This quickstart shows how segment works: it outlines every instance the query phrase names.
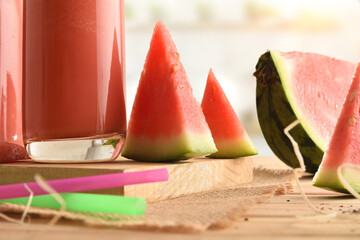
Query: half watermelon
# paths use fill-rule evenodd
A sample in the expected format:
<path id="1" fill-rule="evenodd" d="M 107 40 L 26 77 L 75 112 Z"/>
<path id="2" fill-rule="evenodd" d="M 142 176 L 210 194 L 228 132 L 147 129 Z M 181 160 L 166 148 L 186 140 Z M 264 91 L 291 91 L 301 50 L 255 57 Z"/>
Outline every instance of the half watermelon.
<path id="1" fill-rule="evenodd" d="M 313 185 L 318 187 L 329 188 L 336 191 L 343 192 L 347 192 L 347 191 L 339 180 L 337 173 L 338 168 L 343 164 L 350 164 L 360 166 L 360 160 L 359 152 L 360 146 L 360 70 L 360 63 L 359 63 L 355 72 L 352 83 L 343 106 L 328 148 L 324 155 L 322 162 L 313 180 Z M 343 171 L 344 179 L 358 192 L 360 192 L 360 176 L 353 171 Z"/>
<path id="2" fill-rule="evenodd" d="M 314 53 L 291 52 L 269 51 L 262 55 L 257 63 L 255 75 L 257 79 L 256 99 L 258 119 L 264 136 L 268 144 L 277 157 L 290 166 L 296 168 L 299 164 L 290 141 L 284 133 L 284 129 L 298 118 L 301 123 L 289 132 L 298 144 L 308 172 L 315 173 L 322 159 L 324 152 L 327 148 L 343 103 L 349 87 L 355 67 L 353 63 Z"/>
<path id="3" fill-rule="evenodd" d="M 209 126 L 217 148 L 218 152 L 212 154 L 208 157 L 217 158 L 235 158 L 244 156 L 255 155 L 257 152 L 245 129 L 236 114 L 224 92 L 217 80 L 211 68 L 210 69 L 204 94 L 201 105 L 204 115 Z"/>
<path id="4" fill-rule="evenodd" d="M 189 82 L 175 45 L 169 33 L 162 22 L 158 21 L 155 27 L 135 98 L 130 118 L 125 145 L 122 155 L 128 158 L 140 161 L 171 161 L 191 158 L 205 156 L 217 151 L 208 126 L 199 104 L 193 96 L 192 89 Z"/>

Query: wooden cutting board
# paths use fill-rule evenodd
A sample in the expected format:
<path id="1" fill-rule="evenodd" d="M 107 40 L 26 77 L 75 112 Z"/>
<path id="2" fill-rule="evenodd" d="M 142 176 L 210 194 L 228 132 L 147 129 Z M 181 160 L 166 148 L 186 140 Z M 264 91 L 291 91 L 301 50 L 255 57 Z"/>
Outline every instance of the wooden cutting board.
<path id="1" fill-rule="evenodd" d="M 0 164 L 0 185 L 28 182 L 34 182 L 33 176 L 37 173 L 48 180 L 75 177 L 105 174 L 123 172 L 129 172 L 162 168 L 167 168 L 169 173 L 169 180 L 165 182 L 142 184 L 92 191 L 92 193 L 98 193 L 140 197 L 144 198 L 149 202 L 172 198 L 184 195 L 233 186 L 252 181 L 253 175 L 253 169 L 252 160 L 260 157 L 246 157 L 235 159 L 196 159 L 175 163 L 148 163 L 136 162 L 125 159 L 120 159 L 113 162 L 103 163 L 79 164 L 42 164 L 26 161 L 14 163 Z"/>

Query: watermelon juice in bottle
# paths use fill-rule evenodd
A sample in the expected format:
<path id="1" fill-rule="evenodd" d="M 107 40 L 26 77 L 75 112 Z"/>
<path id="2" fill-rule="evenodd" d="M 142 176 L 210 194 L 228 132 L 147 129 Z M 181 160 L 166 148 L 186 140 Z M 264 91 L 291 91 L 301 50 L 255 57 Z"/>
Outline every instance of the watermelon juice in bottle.
<path id="1" fill-rule="evenodd" d="M 22 93 L 22 10 L 23 4 L 22 0 L 0 0 L 0 162 L 27 158 L 26 152 L 23 146 L 22 131 L 22 99 L 21 101 Z"/>
<path id="2" fill-rule="evenodd" d="M 121 150 L 126 131 L 125 90 L 124 25 L 123 0 L 24 0 L 24 98 L 24 141 L 30 157 L 39 162 L 78 162 L 107 161 L 115 159 Z"/>

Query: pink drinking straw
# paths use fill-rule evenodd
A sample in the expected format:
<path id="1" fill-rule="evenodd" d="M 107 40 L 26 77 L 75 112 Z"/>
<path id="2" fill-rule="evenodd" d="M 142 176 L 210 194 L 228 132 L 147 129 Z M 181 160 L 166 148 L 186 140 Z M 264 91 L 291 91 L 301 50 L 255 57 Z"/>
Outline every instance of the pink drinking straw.
<path id="1" fill-rule="evenodd" d="M 167 181 L 168 179 L 168 172 L 166 168 L 159 169 L 124 173 L 118 173 L 101 175 L 82 177 L 45 181 L 59 193 L 86 191 L 100 189 L 118 187 L 128 185 L 156 182 Z M 13 184 L 0 186 L 0 200 L 23 197 L 29 196 L 29 192 L 25 187 L 23 182 L 19 184 Z M 36 182 L 26 183 L 26 185 L 33 191 L 34 195 L 44 195 L 49 193 L 44 190 Z"/>

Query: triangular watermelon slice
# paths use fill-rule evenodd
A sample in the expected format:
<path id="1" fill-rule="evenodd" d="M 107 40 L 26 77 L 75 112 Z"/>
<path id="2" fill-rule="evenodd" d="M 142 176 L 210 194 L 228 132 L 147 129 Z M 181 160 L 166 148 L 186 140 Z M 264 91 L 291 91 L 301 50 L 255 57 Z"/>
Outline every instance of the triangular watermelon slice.
<path id="1" fill-rule="evenodd" d="M 360 81 L 360 62 L 357 66 L 351 85 L 344 103 L 328 148 L 324 155 L 324 157 L 313 180 L 313 185 L 315 186 L 327 188 L 341 192 L 347 192 L 347 191 L 338 179 L 337 170 L 342 164 L 347 164 L 360 165 L 360 157 L 359 153 L 360 147 Z M 352 171 L 345 171 L 343 174 L 346 181 L 358 192 L 360 192 L 360 176 Z"/>
<path id="2" fill-rule="evenodd" d="M 217 151 L 208 126 L 199 104 L 193 96 L 192 89 L 189 82 L 175 45 L 169 33 L 162 22 L 158 21 L 155 27 L 143 70 L 141 76 L 129 122 L 126 140 L 122 155 L 128 158 L 140 161 L 170 161 L 205 156 Z"/>
<path id="3" fill-rule="evenodd" d="M 256 155 L 257 151 L 254 146 L 245 129 L 236 114 L 214 74 L 211 68 L 207 77 L 207 82 L 201 106 L 207 122 L 211 130 L 218 152 L 210 155 L 209 157 L 216 158 L 235 158 L 243 156 Z"/>

